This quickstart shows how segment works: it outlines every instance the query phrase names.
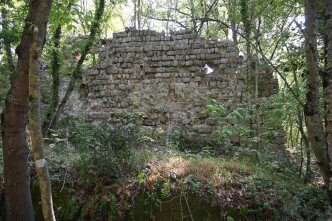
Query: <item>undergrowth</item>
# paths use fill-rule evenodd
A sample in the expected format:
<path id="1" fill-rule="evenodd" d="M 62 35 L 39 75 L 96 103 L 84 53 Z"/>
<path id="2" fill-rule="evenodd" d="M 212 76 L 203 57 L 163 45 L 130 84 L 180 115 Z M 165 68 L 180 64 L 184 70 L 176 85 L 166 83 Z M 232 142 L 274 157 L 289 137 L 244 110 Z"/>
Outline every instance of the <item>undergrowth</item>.
<path id="1" fill-rule="evenodd" d="M 49 162 L 55 198 L 55 212 L 58 220 L 154 220 L 162 220 L 161 215 L 168 208 L 172 211 L 183 207 L 181 216 L 191 217 L 187 213 L 192 210 L 198 211 L 202 209 L 214 208 L 220 220 L 325 220 L 328 209 L 327 197 L 324 189 L 316 185 L 304 185 L 302 180 L 294 171 L 290 159 L 286 159 L 286 155 L 276 153 L 272 155 L 268 147 L 264 150 L 242 150 L 238 146 L 233 149 L 228 148 L 226 152 L 220 151 L 221 146 L 206 138 L 196 138 L 191 140 L 183 134 L 168 135 L 171 139 L 170 145 L 157 146 L 158 140 L 168 140 L 161 136 L 151 138 L 148 133 L 137 127 L 111 127 L 105 124 L 97 125 L 92 125 L 82 119 L 66 120 L 62 124 L 59 130 L 53 132 L 53 138 L 47 142 L 46 152 Z M 137 219 L 140 215 L 138 211 L 144 211 L 143 219 Z"/>

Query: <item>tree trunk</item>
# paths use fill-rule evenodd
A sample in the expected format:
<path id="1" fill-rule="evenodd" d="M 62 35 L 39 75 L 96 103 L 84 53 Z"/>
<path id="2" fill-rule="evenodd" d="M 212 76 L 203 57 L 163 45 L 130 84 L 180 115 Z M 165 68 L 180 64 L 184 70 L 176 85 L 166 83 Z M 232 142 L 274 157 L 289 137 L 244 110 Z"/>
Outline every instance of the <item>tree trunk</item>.
<path id="1" fill-rule="evenodd" d="M 332 4 L 331 0 L 325 0 L 325 57 L 325 67 L 323 75 L 323 82 L 325 102 L 326 116 L 326 135 L 328 151 L 329 162 L 331 162 L 332 156 Z M 328 188 L 330 193 L 332 193 L 332 188 L 330 184 Z M 330 178 L 330 182 L 331 184 L 331 176 Z M 330 200 L 330 206 L 332 203 Z M 329 169 L 332 171 L 332 168 Z"/>
<path id="2" fill-rule="evenodd" d="M 95 38 L 99 31 L 100 27 L 101 19 L 104 12 L 105 2 L 105 0 L 100 0 L 97 8 L 96 9 L 95 17 L 94 18 L 93 23 L 91 26 L 91 31 L 89 37 L 86 42 L 84 48 L 82 52 L 79 60 L 74 71 L 70 80 L 69 85 L 65 94 L 63 98 L 57 108 L 53 110 L 53 113 L 51 119 L 45 119 L 50 121 L 45 124 L 49 125 L 48 130 L 51 129 L 56 129 L 57 124 L 59 116 L 63 111 L 63 109 L 68 100 L 71 95 L 72 91 L 74 90 L 77 79 L 82 76 L 82 66 L 94 42 Z"/>
<path id="3" fill-rule="evenodd" d="M 236 17 L 237 7 L 237 1 L 232 0 L 227 2 L 230 7 L 228 11 L 229 13 L 230 24 L 232 32 L 232 39 L 235 45 L 238 46 L 237 32 L 233 30 L 236 30 L 236 24 L 237 26 L 236 19 L 235 15 Z"/>
<path id="4" fill-rule="evenodd" d="M 195 12 L 196 8 L 194 2 L 194 0 L 190 0 L 190 6 L 189 6 L 191 18 L 190 18 L 192 21 L 193 30 L 197 33 L 198 27 L 196 21 L 196 14 Z"/>
<path id="5" fill-rule="evenodd" d="M 137 19 L 138 21 L 137 17 L 138 19 L 137 12 L 137 1 L 135 0 L 133 1 L 134 5 L 134 20 L 133 18 L 134 22 L 133 21 L 134 25 L 134 28 L 137 29 Z"/>
<path id="6" fill-rule="evenodd" d="M 41 48 L 45 40 L 46 30 L 45 22 L 47 19 L 49 13 L 43 14 L 38 17 L 35 23 L 34 32 L 34 36 L 31 43 L 30 54 L 31 54 L 29 62 L 29 121 L 30 137 L 36 168 L 39 184 L 41 196 L 42 204 L 42 209 L 44 221 L 54 221 L 55 219 L 53 208 L 52 196 L 50 179 L 47 167 L 47 163 L 45 159 L 43 144 L 43 140 L 40 116 L 40 84 L 39 71 L 40 59 L 42 51 Z M 50 3 L 48 7 L 48 11 L 51 5 Z"/>
<path id="7" fill-rule="evenodd" d="M 301 147 L 301 153 L 303 152 L 303 148 L 302 146 L 304 143 L 304 147 L 306 152 L 306 170 L 304 178 L 304 182 L 305 184 L 309 183 L 310 179 L 311 171 L 311 157 L 310 146 L 308 138 L 304 130 L 303 125 L 303 116 L 301 111 L 299 109 L 297 114 L 298 120 L 298 129 L 301 135 L 301 143 L 300 141 Z M 302 165 L 301 168 L 301 170 L 300 174 L 302 171 Z M 303 159 L 300 160 L 303 161 Z"/>
<path id="8" fill-rule="evenodd" d="M 304 109 L 305 118 L 308 134 L 308 138 L 311 144 L 312 149 L 316 157 L 317 163 L 324 180 L 325 185 L 326 185 L 329 198 L 331 203 L 332 198 L 331 193 L 329 190 L 329 180 L 331 176 L 331 172 L 329 166 L 329 161 L 327 155 L 327 145 L 324 128 L 322 122 L 322 120 L 319 109 L 319 89 L 321 86 L 320 82 L 318 65 L 317 42 L 317 23 L 316 12 L 317 6 L 315 0 L 305 0 L 305 13 L 306 27 L 305 31 L 306 63 L 307 74 L 306 72 L 307 83 L 306 102 Z"/>
<path id="9" fill-rule="evenodd" d="M 61 34 L 61 25 L 58 25 L 55 32 L 54 33 L 53 40 L 54 48 L 52 51 L 52 66 L 51 70 L 52 82 L 52 89 L 51 102 L 50 107 L 46 115 L 45 120 L 42 127 L 44 136 L 49 137 L 50 137 L 51 133 L 51 132 L 52 131 L 48 130 L 49 126 L 49 120 L 47 119 L 51 119 L 52 115 L 56 109 L 58 105 L 59 101 L 59 93 L 60 77 L 59 72 L 60 66 L 59 49 Z"/>
<path id="10" fill-rule="evenodd" d="M 137 3 L 138 4 L 137 7 L 137 26 L 138 30 L 141 30 L 141 0 L 138 0 Z"/>
<path id="11" fill-rule="evenodd" d="M 245 72 L 245 79 L 246 83 L 245 94 L 246 98 L 245 99 L 248 105 L 247 107 L 250 115 L 249 121 L 250 131 L 250 135 L 251 137 L 255 136 L 254 131 L 255 130 L 254 126 L 255 122 L 253 114 L 253 110 L 252 99 L 254 97 L 255 89 L 256 78 L 255 77 L 255 68 L 256 63 L 254 61 L 253 56 L 252 47 L 254 44 L 250 39 L 252 31 L 252 23 L 249 18 L 249 12 L 248 1 L 246 0 L 241 0 L 240 3 L 240 8 L 241 20 L 243 24 L 243 28 L 244 32 L 243 37 L 245 38 L 246 44 L 245 49 L 246 49 Z"/>
<path id="12" fill-rule="evenodd" d="M 39 30 L 46 30 L 47 19 L 50 9 L 52 0 L 35 0 L 30 2 L 29 9 L 21 39 L 21 43 L 16 50 L 18 57 L 16 72 L 12 74 L 11 81 L 11 86 L 6 99 L 5 106 L 2 117 L 2 130 L 3 144 L 4 166 L 5 189 L 6 211 L 7 220 L 26 221 L 35 220 L 35 217 L 32 205 L 30 190 L 30 180 L 28 160 L 28 155 L 29 151 L 27 146 L 26 137 L 26 131 L 28 110 L 29 98 L 29 67 L 31 43 L 33 39 L 33 31 L 37 26 Z M 39 31 L 40 37 L 44 39 L 45 32 Z M 41 27 L 35 25 L 37 20 L 40 20 Z M 38 45 L 38 49 L 42 49 L 42 45 Z"/>
<path id="13" fill-rule="evenodd" d="M 59 98 L 60 76 L 60 68 L 61 64 L 60 59 L 60 43 L 62 31 L 62 26 L 63 25 L 59 24 L 56 29 L 52 37 L 54 49 L 53 47 L 52 51 L 51 72 L 52 79 L 51 94 L 51 103 L 46 115 L 45 119 L 42 125 L 42 130 L 44 137 L 50 137 L 51 135 L 51 130 L 49 130 L 50 126 L 50 119 L 52 119 L 53 115 L 59 104 Z M 67 7 L 69 11 L 70 9 L 71 11 L 72 3 L 68 3 Z"/>

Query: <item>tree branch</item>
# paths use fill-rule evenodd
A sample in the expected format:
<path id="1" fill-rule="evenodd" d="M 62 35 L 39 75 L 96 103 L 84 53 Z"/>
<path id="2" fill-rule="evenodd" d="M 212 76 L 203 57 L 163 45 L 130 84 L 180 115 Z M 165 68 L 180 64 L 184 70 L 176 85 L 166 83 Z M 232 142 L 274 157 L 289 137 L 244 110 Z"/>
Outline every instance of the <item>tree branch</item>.
<path id="1" fill-rule="evenodd" d="M 224 26 L 230 29 L 235 32 L 243 38 L 247 40 L 249 43 L 262 57 L 273 69 L 281 78 L 284 82 L 286 86 L 291 93 L 299 104 L 303 107 L 304 107 L 304 104 L 300 99 L 298 94 L 296 94 L 287 81 L 287 80 L 283 75 L 271 61 L 266 56 L 255 44 L 251 43 L 250 39 L 249 39 L 240 32 L 234 29 L 229 25 L 222 21 L 217 19 L 206 18 L 206 20 L 215 22 L 219 23 Z"/>

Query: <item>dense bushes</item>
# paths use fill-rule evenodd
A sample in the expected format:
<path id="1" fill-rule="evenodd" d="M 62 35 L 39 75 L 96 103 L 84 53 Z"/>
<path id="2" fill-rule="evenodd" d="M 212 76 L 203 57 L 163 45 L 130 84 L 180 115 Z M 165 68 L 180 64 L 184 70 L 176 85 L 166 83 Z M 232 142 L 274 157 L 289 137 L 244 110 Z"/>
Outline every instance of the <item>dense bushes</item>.
<path id="1" fill-rule="evenodd" d="M 53 151 L 57 151 L 59 154 L 59 148 L 72 153 L 71 157 L 77 159 L 73 162 L 73 166 L 82 181 L 86 181 L 95 179 L 117 179 L 127 175 L 138 166 L 136 161 L 135 163 L 135 148 L 139 148 L 145 138 L 140 133 L 139 129 L 135 127 L 111 127 L 105 124 L 98 125 L 98 126 L 90 124 L 82 119 L 65 121 L 62 125 L 62 129 L 53 134 L 56 142 L 51 145 Z"/>
<path id="2" fill-rule="evenodd" d="M 132 207 L 136 197 L 143 188 L 146 194 L 153 196 L 149 205 L 164 201 L 165 196 L 172 198 L 169 194 L 179 190 L 181 194 L 193 194 L 199 198 L 204 198 L 220 205 L 220 211 L 225 212 L 226 219 L 257 220 L 324 220 L 327 209 L 327 200 L 323 189 L 316 186 L 304 185 L 299 177 L 292 172 L 292 168 L 286 164 L 288 159 L 281 159 L 277 154 L 271 154 L 267 148 L 256 151 L 257 158 L 252 158 L 254 149 L 250 150 L 250 154 L 246 156 L 239 146 L 230 146 L 226 149 L 216 140 L 206 137 L 197 137 L 191 138 L 182 133 L 167 134 L 159 132 L 151 137 L 147 131 L 136 127 L 111 127 L 105 124 L 92 125 L 81 119 L 71 120 L 65 119 L 62 123 L 59 130 L 53 132 L 53 137 L 46 149 L 50 161 L 52 180 L 58 186 L 65 185 L 70 191 L 70 197 L 65 200 L 55 203 L 56 214 L 60 220 L 116 220 L 118 216 L 125 216 L 125 212 Z M 149 214 L 149 208 L 145 208 L 145 212 Z"/>
<path id="3" fill-rule="evenodd" d="M 73 132 L 73 144 L 78 152 L 80 152 L 81 158 L 76 166 L 82 170 L 80 174 L 84 174 L 86 178 L 99 177 L 119 178 L 130 173 L 130 170 L 134 167 L 132 159 L 133 151 L 132 151 L 134 147 L 138 147 L 141 142 L 137 128 L 123 127 L 112 128 L 104 124 L 97 127 L 84 123 L 80 123 L 77 128 Z"/>

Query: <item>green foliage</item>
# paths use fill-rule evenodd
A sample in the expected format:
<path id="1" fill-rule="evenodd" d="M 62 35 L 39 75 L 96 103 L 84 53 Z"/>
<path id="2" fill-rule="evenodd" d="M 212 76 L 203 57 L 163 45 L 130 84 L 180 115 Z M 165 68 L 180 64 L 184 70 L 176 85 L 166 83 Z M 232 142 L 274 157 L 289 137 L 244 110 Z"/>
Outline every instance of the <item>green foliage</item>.
<path id="1" fill-rule="evenodd" d="M 65 221 L 68 221 L 76 219 L 76 218 L 79 214 L 80 208 L 81 208 L 77 201 L 77 199 L 73 198 L 69 199 L 64 202 L 62 202 L 62 205 L 56 208 L 56 213 L 58 217 L 58 219 Z"/>
<path id="2" fill-rule="evenodd" d="M 113 128 L 104 124 L 97 126 L 89 123 L 82 119 L 76 119 L 66 118 L 60 121 L 58 130 L 52 132 L 52 138 L 47 140 L 46 153 L 50 161 L 50 166 L 49 170 L 53 174 L 51 178 L 54 183 L 70 183 L 77 179 L 87 188 L 93 187 L 100 182 L 121 178 L 125 177 L 132 173 L 137 173 L 145 164 L 148 154 L 145 152 L 141 154 L 141 146 L 145 142 L 146 138 L 137 127 L 117 127 Z"/>
<path id="3" fill-rule="evenodd" d="M 0 38 L 0 83 L 1 87 L 0 88 L 0 106 L 3 106 L 6 95 L 9 88 L 9 76 L 14 73 L 11 73 L 7 58 L 7 55 L 5 51 L 9 45 L 10 50 L 18 45 L 19 41 L 20 41 L 21 33 L 23 29 L 24 22 L 23 22 L 27 12 L 28 8 L 28 4 L 21 2 L 16 2 L 14 3 L 11 1 L 0 2 L 0 11 L 3 18 L 1 19 Z M 15 66 L 16 59 L 15 55 L 12 50 L 12 60 Z"/>
<path id="4" fill-rule="evenodd" d="M 199 180 L 197 180 L 197 178 L 191 175 L 189 175 L 186 180 L 186 182 L 189 186 L 190 190 L 195 193 L 199 193 L 200 188 L 201 184 Z"/>
<path id="5" fill-rule="evenodd" d="M 76 198 L 71 198 L 63 202 L 61 206 L 56 208 L 57 212 L 57 219 L 65 221 L 77 220 L 82 221 L 86 220 L 97 221 L 103 221 L 116 220 L 117 198 L 111 193 L 104 195 L 97 195 L 93 197 L 89 197 L 83 200 L 79 200 Z"/>
<path id="6" fill-rule="evenodd" d="M 24 24 L 24 18 L 25 18 L 28 11 L 28 6 L 27 2 L 19 2 L 7 1 L 4 3 L 0 3 L 0 10 L 5 10 L 2 12 L 2 16 L 7 16 L 2 19 L 3 23 L 4 22 L 8 29 L 1 29 L 0 32 L 0 46 L 2 45 L 3 41 L 7 41 L 9 42 L 14 46 L 15 46 L 19 43 Z"/>
<path id="7" fill-rule="evenodd" d="M 83 221 L 85 219 L 92 220 L 115 220 L 115 212 L 117 201 L 114 195 L 112 194 L 107 195 L 109 196 L 98 196 L 94 197 L 88 201 L 84 207 L 84 211 L 81 215 Z"/>
<path id="8" fill-rule="evenodd" d="M 257 168 L 257 172 L 251 175 L 248 179 L 241 181 L 241 185 L 244 185 L 246 189 L 246 198 L 252 199 L 254 203 L 254 207 L 249 208 L 249 214 L 264 214 L 264 211 L 270 211 L 270 217 L 273 213 L 273 220 L 326 220 L 326 212 L 328 209 L 328 202 L 326 194 L 324 190 L 316 186 L 304 185 L 292 174 L 287 175 L 285 174 L 279 174 L 263 168 Z"/>
<path id="9" fill-rule="evenodd" d="M 9 77 L 10 73 L 8 72 L 8 68 L 1 64 L 0 65 L 0 73 L 1 71 L 0 80 L 0 85 L 3 85 L 0 90 L 0 106 L 2 107 L 4 104 L 5 98 L 7 94 L 9 87 Z M 1 53 L 0 55 L 1 57 Z"/>
<path id="10" fill-rule="evenodd" d="M 209 138 L 207 137 L 200 136 L 190 137 L 186 134 L 181 132 L 175 132 L 170 135 L 170 145 L 173 147 L 185 152 L 208 154 L 214 154 L 214 151 L 213 151 L 216 147 L 217 146 L 215 142 Z"/>
<path id="11" fill-rule="evenodd" d="M 145 172 L 140 172 L 137 177 L 138 183 L 138 184 L 142 184 L 146 182 L 146 177 L 144 173 Z"/>
<path id="12" fill-rule="evenodd" d="M 66 27 L 67 31 L 71 31 L 74 27 L 78 25 L 78 23 L 76 19 L 75 18 L 75 14 L 78 13 L 82 13 L 79 9 L 79 5 L 77 4 L 78 0 L 66 0 L 62 1 L 55 1 L 53 5 L 52 6 L 50 17 L 50 30 L 52 34 L 58 26 L 62 26 Z"/>
<path id="13" fill-rule="evenodd" d="M 277 154 L 266 154 L 262 150 L 260 154 L 262 159 L 256 163 L 250 163 L 250 159 L 245 157 L 241 160 L 237 157 L 219 158 L 215 157 L 211 145 L 201 144 L 201 148 L 197 148 L 197 154 L 193 154 L 190 148 L 194 143 L 189 144 L 190 139 L 186 138 L 188 143 L 184 153 L 179 151 L 177 153 L 183 155 L 183 164 L 187 171 L 184 175 L 170 176 L 165 167 L 154 168 L 150 165 L 151 174 L 131 166 L 138 162 L 133 155 L 134 150 L 147 138 L 134 128 L 111 128 L 106 125 L 94 126 L 82 120 L 66 120 L 60 124 L 62 129 L 53 133 L 55 144 L 47 149 L 55 153 L 50 157 L 62 159 L 54 166 L 53 161 L 49 164 L 55 167 L 52 173 L 63 173 L 60 166 L 70 164 L 75 167 L 68 175 L 75 177 L 75 173 L 79 175 L 80 186 L 74 188 L 78 189 L 75 199 L 70 198 L 61 205 L 57 205 L 57 215 L 60 220 L 115 220 L 115 214 L 119 211 L 119 207 L 128 209 L 128 207 L 120 207 L 121 194 L 118 199 L 110 192 L 108 185 L 113 183 L 109 178 L 118 178 L 114 176 L 116 170 L 122 171 L 122 178 L 127 174 L 137 174 L 136 181 L 141 186 L 146 187 L 143 198 L 145 217 L 149 216 L 149 209 L 156 208 L 155 213 L 160 213 L 159 208 L 165 206 L 164 202 L 174 198 L 174 194 L 181 194 L 185 195 L 192 194 L 212 200 L 221 197 L 215 194 L 223 192 L 222 199 L 231 199 L 223 210 L 227 216 L 237 220 L 323 220 L 325 211 L 327 211 L 327 198 L 323 189 L 315 186 L 306 186 L 302 184 L 300 179 L 291 171 L 287 169 L 286 159 L 282 160 Z M 237 195 L 240 190 L 242 194 L 240 207 L 233 206 L 233 194 Z M 177 163 L 171 164 L 167 162 L 167 154 L 160 158 L 165 161 L 165 165 L 174 165 L 169 170 L 177 169 Z M 177 145 L 182 145 L 184 134 L 182 138 L 176 137 Z M 64 161 L 65 157 L 74 159 L 71 161 Z M 130 197 L 134 196 L 134 192 L 128 192 Z M 123 188 L 124 192 L 133 190 Z M 81 196 L 80 191 L 87 191 Z"/>
<path id="14" fill-rule="evenodd" d="M 240 145 L 240 138 L 246 138 L 243 146 L 250 146 L 254 142 L 254 138 L 250 136 L 251 131 L 250 124 L 250 120 L 251 116 L 248 110 L 245 106 L 245 104 L 235 104 L 233 108 L 231 108 L 231 101 L 225 104 L 221 104 L 214 99 L 208 99 L 208 103 L 205 112 L 210 114 L 212 119 L 216 120 L 220 129 L 215 132 L 214 137 L 215 141 L 219 144 L 225 153 L 230 153 L 234 152 L 234 144 Z M 233 138 L 234 136 L 238 138 L 235 141 Z"/>
<path id="15" fill-rule="evenodd" d="M 133 151 L 132 153 L 134 147 L 138 147 L 142 141 L 137 128 L 121 127 L 112 128 L 104 124 L 98 126 L 94 126 L 83 121 L 80 121 L 75 123 L 75 128 L 72 132 L 72 144 L 80 155 L 80 158 L 76 165 L 78 171 L 79 169 L 81 178 L 85 180 L 93 180 L 93 178 L 109 177 L 110 179 L 115 178 L 119 178 L 129 173 L 134 167 L 132 159 Z"/>
<path id="16" fill-rule="evenodd" d="M 161 190 L 161 197 L 164 199 L 170 196 L 171 186 L 170 180 L 166 180 L 168 181 L 164 182 Z"/>

